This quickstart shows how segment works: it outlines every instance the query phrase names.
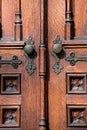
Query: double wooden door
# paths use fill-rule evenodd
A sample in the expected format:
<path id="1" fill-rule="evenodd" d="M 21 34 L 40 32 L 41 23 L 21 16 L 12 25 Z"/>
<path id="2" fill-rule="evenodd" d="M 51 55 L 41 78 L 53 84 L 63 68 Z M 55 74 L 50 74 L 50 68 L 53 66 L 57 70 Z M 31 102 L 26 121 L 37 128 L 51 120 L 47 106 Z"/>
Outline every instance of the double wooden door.
<path id="1" fill-rule="evenodd" d="M 33 0 L 0 0 L 0 130 L 64 130 L 87 130 L 87 0 L 82 1 L 82 0 Z"/>

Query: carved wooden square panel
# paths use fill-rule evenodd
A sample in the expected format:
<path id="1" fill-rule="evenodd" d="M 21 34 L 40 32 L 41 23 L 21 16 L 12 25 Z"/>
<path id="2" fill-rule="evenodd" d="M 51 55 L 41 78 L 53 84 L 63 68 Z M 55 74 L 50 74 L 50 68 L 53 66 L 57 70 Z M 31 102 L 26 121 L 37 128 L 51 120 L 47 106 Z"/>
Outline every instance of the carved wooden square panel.
<path id="1" fill-rule="evenodd" d="M 87 106 L 67 106 L 67 112 L 68 124 L 69 128 L 70 126 L 74 126 L 75 128 L 75 126 L 78 127 L 87 127 Z"/>
<path id="2" fill-rule="evenodd" d="M 86 74 L 80 74 L 75 73 L 71 74 L 67 74 L 66 86 L 67 88 L 67 93 L 73 94 L 74 92 L 74 94 L 77 93 L 86 93 Z"/>
<path id="3" fill-rule="evenodd" d="M 19 94 L 20 93 L 21 85 L 21 78 L 20 74 L 1 74 L 1 94 Z"/>
<path id="4" fill-rule="evenodd" d="M 0 119 L 0 127 L 19 127 L 20 125 L 20 115 L 21 117 L 20 112 L 20 106 L 1 106 L 0 110 L 1 108 L 0 114 L 2 115 Z"/>

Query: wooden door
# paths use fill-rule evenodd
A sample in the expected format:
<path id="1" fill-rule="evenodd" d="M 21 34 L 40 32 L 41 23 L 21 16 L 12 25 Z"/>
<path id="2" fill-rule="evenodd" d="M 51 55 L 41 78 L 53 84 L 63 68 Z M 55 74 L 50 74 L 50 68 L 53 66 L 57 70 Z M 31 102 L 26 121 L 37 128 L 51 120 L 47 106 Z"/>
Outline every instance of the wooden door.
<path id="1" fill-rule="evenodd" d="M 38 97 L 40 92 L 39 86 L 38 65 L 38 56 L 35 55 L 37 55 L 39 39 L 40 39 L 40 31 L 39 33 L 40 28 L 38 23 L 40 22 L 38 14 L 37 16 L 37 12 L 39 13 L 40 12 L 38 4 L 40 3 L 35 3 L 34 1 L 30 0 L 0 0 L 0 130 L 34 130 L 38 129 L 39 115 L 39 109 L 40 107 L 39 102 L 40 102 Z M 27 54 L 26 51 L 27 46 L 31 48 L 31 52 L 33 50 L 33 54 Z M 38 20 L 37 18 L 38 15 Z"/>
<path id="2" fill-rule="evenodd" d="M 87 1 L 78 0 L 48 0 L 48 48 L 49 58 L 48 63 L 49 61 L 48 69 L 49 67 L 48 84 L 48 108 L 49 126 L 50 130 L 86 130 L 87 128 L 87 76 Z M 61 45 L 62 42 L 62 46 Z"/>
<path id="3" fill-rule="evenodd" d="M 87 130 L 87 0 L 82 1 L 82 0 L 33 0 L 0 0 L 0 130 L 64 130 Z"/>

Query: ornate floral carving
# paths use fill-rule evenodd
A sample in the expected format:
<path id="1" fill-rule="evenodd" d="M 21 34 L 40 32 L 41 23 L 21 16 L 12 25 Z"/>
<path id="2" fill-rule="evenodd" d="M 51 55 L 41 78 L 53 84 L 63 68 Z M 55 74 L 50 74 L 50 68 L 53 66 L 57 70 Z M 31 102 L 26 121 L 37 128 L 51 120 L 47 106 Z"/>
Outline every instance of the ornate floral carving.
<path id="1" fill-rule="evenodd" d="M 5 91 L 8 92 L 13 92 L 17 91 L 17 83 L 14 79 L 13 81 L 11 80 L 7 80 L 5 83 Z"/>
<path id="2" fill-rule="evenodd" d="M 83 82 L 84 84 L 83 79 L 79 78 L 81 79 L 78 78 L 74 79 L 76 78 L 72 79 L 71 80 L 71 91 L 84 91 L 83 84 Z"/>
<path id="3" fill-rule="evenodd" d="M 70 123 L 75 124 L 85 124 L 86 123 L 84 117 L 84 110 L 82 109 L 75 110 L 77 109 L 73 110 L 72 110 L 71 114 L 71 118 L 72 122 Z"/>
<path id="4" fill-rule="evenodd" d="M 16 120 L 16 110 L 8 109 L 6 110 L 5 110 L 3 114 L 4 114 L 3 121 L 4 124 L 10 124 L 15 125 L 17 123 Z"/>
<path id="5" fill-rule="evenodd" d="M 72 127 L 85 127 L 86 126 L 87 128 L 87 106 L 83 105 L 85 106 L 79 105 L 74 105 L 76 106 L 71 105 L 70 106 L 66 106 L 68 107 L 68 112 L 67 110 L 68 113 L 67 118 L 68 122 L 68 126 L 70 127 L 74 126 Z"/>
<path id="6" fill-rule="evenodd" d="M 1 74 L 1 93 L 4 94 L 17 94 L 21 93 L 21 74 L 16 73 L 14 74 Z"/>

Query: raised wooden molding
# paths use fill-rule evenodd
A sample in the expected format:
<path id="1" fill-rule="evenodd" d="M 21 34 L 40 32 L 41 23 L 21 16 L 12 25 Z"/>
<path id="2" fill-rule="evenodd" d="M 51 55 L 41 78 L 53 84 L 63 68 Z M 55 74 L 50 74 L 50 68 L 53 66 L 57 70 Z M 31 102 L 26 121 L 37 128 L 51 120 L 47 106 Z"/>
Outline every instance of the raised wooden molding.
<path id="1" fill-rule="evenodd" d="M 46 119 L 47 115 L 46 111 L 47 113 L 46 106 L 47 102 L 46 101 L 47 97 L 46 88 L 46 51 L 45 36 L 45 24 L 44 26 L 45 18 L 45 11 L 44 7 L 46 3 L 45 4 L 45 0 L 40 0 L 40 9 L 41 13 L 40 18 L 40 25 L 41 23 L 40 28 L 41 26 L 40 30 L 41 32 L 40 31 L 41 36 L 40 34 L 40 39 L 39 54 L 39 69 L 40 83 L 40 117 L 39 126 L 39 130 L 47 130 L 47 121 Z"/>
<path id="2" fill-rule="evenodd" d="M 73 25 L 74 22 L 72 16 L 72 1 L 70 0 L 66 0 L 66 5 L 65 9 L 66 7 L 65 18 L 65 39 L 69 40 L 72 39 L 73 39 L 74 23 Z"/>
<path id="3" fill-rule="evenodd" d="M 65 49 L 74 48 L 87 48 L 87 40 L 64 40 L 62 43 Z"/>
<path id="4" fill-rule="evenodd" d="M 0 41 L 0 49 L 23 49 L 24 45 L 24 41 Z"/>
<path id="5" fill-rule="evenodd" d="M 15 21 L 14 34 L 14 38 L 17 42 L 18 41 L 22 40 L 22 34 L 23 36 L 22 31 L 22 25 L 21 12 L 21 0 L 16 0 L 16 7 L 17 5 L 15 15 Z"/>

